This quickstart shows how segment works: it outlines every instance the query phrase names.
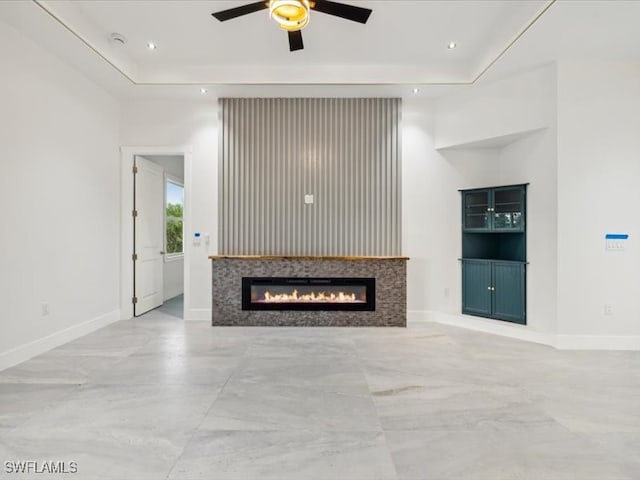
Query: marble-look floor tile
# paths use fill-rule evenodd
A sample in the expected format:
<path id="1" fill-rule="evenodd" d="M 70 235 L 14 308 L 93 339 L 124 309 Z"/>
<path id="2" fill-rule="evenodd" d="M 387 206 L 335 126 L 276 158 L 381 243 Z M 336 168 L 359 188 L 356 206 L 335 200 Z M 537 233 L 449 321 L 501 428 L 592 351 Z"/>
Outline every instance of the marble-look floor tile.
<path id="1" fill-rule="evenodd" d="M 0 460 L 26 459 L 77 460 L 81 471 L 74 479 L 189 479 L 193 478 L 369 480 L 379 478 L 468 480 L 627 480 L 640 478 L 640 419 L 637 399 L 640 395 L 640 352 L 568 352 L 506 338 L 425 322 L 403 328 L 314 328 L 212 327 L 206 322 L 186 322 L 156 311 L 132 320 L 118 322 L 49 353 L 0 373 Z"/>
<path id="2" fill-rule="evenodd" d="M 77 356 L 73 355 L 69 356 L 54 354 L 50 352 L 31 359 L 25 362 L 0 372 L 0 383 L 26 383 L 49 384 L 81 384 L 86 382 L 91 373 L 107 371 L 120 361 L 121 357 L 88 355 Z"/>
<path id="3" fill-rule="evenodd" d="M 634 432 L 640 434 L 640 397 L 637 389 L 623 384 L 615 387 L 597 388 L 591 383 L 584 385 L 580 388 L 558 385 L 549 386 L 544 392 L 533 395 L 537 404 L 548 414 L 571 431 L 582 433 L 611 432 Z"/>
<path id="4" fill-rule="evenodd" d="M 299 430 L 356 431 L 382 431 L 372 399 L 364 386 L 350 385 L 282 385 L 267 383 L 244 382 L 232 380 L 225 385 L 224 389 L 217 398 L 207 416 L 199 427 L 204 430 L 280 430 L 284 431 Z"/>
<path id="5" fill-rule="evenodd" d="M 505 460 L 498 445 L 488 441 L 487 433 L 477 430 L 439 431 L 434 429 L 426 431 L 397 431 L 385 432 L 387 443 L 391 453 L 396 471 L 400 480 L 522 480 L 519 469 Z"/>
<path id="6" fill-rule="evenodd" d="M 153 311 L 142 316 L 123 321 L 116 323 L 117 327 L 123 328 L 136 329 L 140 331 L 144 331 L 153 332 L 154 334 L 165 333 L 171 333 L 173 334 L 183 332 L 187 327 L 186 322 L 175 317 L 159 311 Z"/>
<path id="7" fill-rule="evenodd" d="M 110 330 L 108 331 L 100 330 L 91 334 L 51 350 L 49 354 L 56 355 L 73 355 L 77 356 L 86 355 L 93 355 L 123 357 L 127 356 L 135 352 L 143 346 L 153 338 L 151 332 L 137 331 L 127 331 L 125 336 L 121 330 Z"/>
<path id="8" fill-rule="evenodd" d="M 605 432 L 601 433 L 586 434 L 584 437 L 588 438 L 599 445 L 612 455 L 636 463 L 640 463 L 640 432 Z"/>
<path id="9" fill-rule="evenodd" d="M 448 355 L 465 352 L 454 339 L 447 335 L 435 332 L 410 332 L 406 330 L 400 330 L 398 331 L 393 331 L 389 337 L 371 336 L 353 338 L 354 346 L 358 353 L 364 357 L 373 358 L 378 358 L 396 354 L 423 357 L 436 357 L 446 352 Z"/>
<path id="10" fill-rule="evenodd" d="M 332 358 L 320 357 L 285 357 L 247 357 L 242 366 L 234 375 L 233 380 L 263 383 L 269 383 L 283 385 L 347 385 L 366 386 L 366 382 L 362 368 L 359 362 L 355 359 L 347 357 L 336 357 Z"/>
<path id="11" fill-rule="evenodd" d="M 374 391 L 372 393 L 381 423 L 385 431 L 396 430 L 422 430 L 426 429 L 445 430 L 470 430 L 478 428 L 497 429 L 511 426 L 556 424 L 555 420 L 546 414 L 527 398 L 525 392 L 509 387 L 490 386 L 480 387 L 457 383 L 424 386 L 412 385 L 397 389 Z"/>
<path id="12" fill-rule="evenodd" d="M 621 470 L 635 480 L 640 478 L 640 432 L 606 432 L 604 433 L 596 433 L 584 435 L 587 438 L 597 444 L 613 458 L 619 462 Z"/>
<path id="13" fill-rule="evenodd" d="M 112 429 L 137 429 L 169 438 L 175 438 L 178 443 L 187 439 L 202 421 L 219 393 L 219 388 L 207 385 L 100 385 L 86 384 L 60 402 L 39 413 L 35 414 L 20 427 L 20 431 L 26 435 L 36 436 L 43 430 L 53 431 L 79 427 L 106 432 Z"/>
<path id="14" fill-rule="evenodd" d="M 62 403 L 71 395 L 80 388 L 75 385 L 53 385 L 31 384 L 22 383 L 16 384 L 7 384 L 0 384 L 0 428 L 12 428 L 21 425 L 33 415 L 43 412 L 46 408 Z"/>
<path id="15" fill-rule="evenodd" d="M 36 479 L 69 478 L 92 479 L 129 479 L 156 480 L 165 478 L 181 453 L 187 440 L 176 442 L 174 438 L 168 438 L 148 430 L 127 428 L 94 429 L 78 425 L 54 428 L 45 428 L 36 433 L 24 432 L 14 432 L 11 436 L 0 438 L 0 456 L 5 460 L 24 460 L 77 462 L 77 473 L 63 476 L 56 474 L 45 475 L 41 474 L 33 475 Z M 26 478 L 20 475 L 13 475 L 12 478 Z"/>
<path id="16" fill-rule="evenodd" d="M 7 459 L 44 459 L 77 461 L 79 474 L 74 478 L 131 478 L 152 479 L 165 478 L 169 471 L 211 406 L 217 394 L 210 386 L 192 385 L 133 386 L 85 385 L 62 401 L 34 415 L 7 436 L 0 439 L 0 450 Z"/>
<path id="17" fill-rule="evenodd" d="M 386 432 L 387 441 L 400 479 L 413 480 L 588 480 L 633 480 L 631 476 L 622 468 L 622 464 L 614 460 L 596 444 L 588 439 L 572 433 L 560 426 L 525 427 L 488 431 L 484 430 L 454 431 L 398 431 Z"/>
<path id="18" fill-rule="evenodd" d="M 457 383 L 467 385 L 481 387 L 489 385 L 506 385 L 500 382 L 493 372 L 485 370 L 463 357 L 453 354 L 441 359 L 425 358 L 414 356 L 394 354 L 395 355 L 372 358 L 368 357 L 361 359 L 366 378 L 372 391 L 393 389 L 409 385 L 416 385 L 435 386 L 443 384 Z"/>
<path id="19" fill-rule="evenodd" d="M 320 432 L 298 431 L 274 432 L 238 431 L 200 431 L 192 439 L 169 476 L 173 480 L 194 480 L 198 479 L 239 480 L 255 479 L 266 480 L 325 480 L 329 479 L 360 480 L 391 480 L 397 478 L 382 432 Z"/>
<path id="20" fill-rule="evenodd" d="M 322 337 L 318 338 L 310 337 L 298 337 L 282 335 L 272 335 L 257 337 L 249 347 L 246 355 L 260 357 L 309 357 L 322 356 L 341 357 L 345 356 L 350 357 L 354 357 L 356 353 L 353 341 L 347 338 L 330 338 Z"/>
<path id="21" fill-rule="evenodd" d="M 125 358 L 107 370 L 103 370 L 90 375 L 88 379 L 90 383 L 125 385 L 196 384 L 218 386 L 224 384 L 234 371 L 240 361 L 240 357 L 216 356 L 186 356 L 164 355 L 156 356 L 140 355 Z"/>
<path id="22" fill-rule="evenodd" d="M 142 355 L 163 355 L 192 356 L 241 356 L 245 354 L 252 340 L 251 338 L 223 336 L 214 336 L 204 335 L 200 334 L 191 334 L 167 336 L 160 336 L 150 341 L 134 353 L 135 356 Z"/>
<path id="23" fill-rule="evenodd" d="M 559 425 L 555 427 L 546 426 L 541 428 L 523 426 L 515 430 L 507 430 L 492 432 L 492 441 L 501 448 L 507 462 L 517 466 L 523 479 L 528 480 L 603 480 L 635 480 L 622 468 L 622 464 L 609 454 L 602 446 L 583 435 L 575 434 Z"/>

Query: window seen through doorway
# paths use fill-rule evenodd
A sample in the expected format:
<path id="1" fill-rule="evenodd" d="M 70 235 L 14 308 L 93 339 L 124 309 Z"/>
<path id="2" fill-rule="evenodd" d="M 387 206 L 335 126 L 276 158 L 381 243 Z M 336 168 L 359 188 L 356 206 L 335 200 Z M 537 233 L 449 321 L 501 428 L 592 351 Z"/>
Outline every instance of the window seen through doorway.
<path id="1" fill-rule="evenodd" d="M 181 183 L 174 179 L 167 179 L 165 186 L 165 222 L 166 254 L 169 256 L 176 256 L 183 255 L 184 251 L 184 245 L 183 241 L 184 227 L 183 217 L 184 207 L 184 187 Z"/>

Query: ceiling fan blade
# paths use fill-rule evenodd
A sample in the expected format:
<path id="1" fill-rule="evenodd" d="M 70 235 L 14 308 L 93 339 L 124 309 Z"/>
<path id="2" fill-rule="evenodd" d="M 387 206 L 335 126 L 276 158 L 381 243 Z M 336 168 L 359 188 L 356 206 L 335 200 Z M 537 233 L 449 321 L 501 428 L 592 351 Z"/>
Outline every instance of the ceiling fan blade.
<path id="1" fill-rule="evenodd" d="M 211 15 L 220 21 L 225 21 L 255 12 L 261 10 L 268 8 L 269 4 L 269 1 L 265 1 L 263 0 L 238 7 L 213 13 Z"/>
<path id="2" fill-rule="evenodd" d="M 294 51 L 301 50 L 304 48 L 302 36 L 302 30 L 296 31 L 288 31 L 288 35 L 290 47 L 290 51 Z"/>
<path id="3" fill-rule="evenodd" d="M 340 17 L 349 20 L 365 24 L 373 10 L 369 9 L 346 4 L 335 2 L 328 0 L 311 0 L 311 8 L 319 12 Z"/>

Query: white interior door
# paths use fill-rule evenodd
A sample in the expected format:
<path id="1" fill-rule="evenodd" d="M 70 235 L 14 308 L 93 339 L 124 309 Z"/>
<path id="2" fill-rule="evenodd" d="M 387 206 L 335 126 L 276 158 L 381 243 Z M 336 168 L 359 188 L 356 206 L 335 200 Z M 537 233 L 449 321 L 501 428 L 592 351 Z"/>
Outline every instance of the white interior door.
<path id="1" fill-rule="evenodd" d="M 163 301 L 164 227 L 164 171 L 163 167 L 136 155 L 135 162 L 138 171 L 134 174 L 135 181 L 134 192 L 134 210 L 137 212 L 134 217 L 134 296 L 136 300 L 134 304 L 134 315 L 138 316 L 161 305 Z"/>

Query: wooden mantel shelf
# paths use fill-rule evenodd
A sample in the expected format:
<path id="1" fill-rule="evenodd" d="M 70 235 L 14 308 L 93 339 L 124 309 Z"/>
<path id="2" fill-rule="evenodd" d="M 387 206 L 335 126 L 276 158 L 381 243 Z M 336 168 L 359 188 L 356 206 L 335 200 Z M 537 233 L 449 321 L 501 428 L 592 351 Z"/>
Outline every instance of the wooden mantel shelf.
<path id="1" fill-rule="evenodd" d="M 399 256 L 302 256 L 280 255 L 211 255 L 208 259 L 215 260 L 226 259 L 249 260 L 344 260 L 348 261 L 369 260 L 409 260 L 409 257 Z"/>

